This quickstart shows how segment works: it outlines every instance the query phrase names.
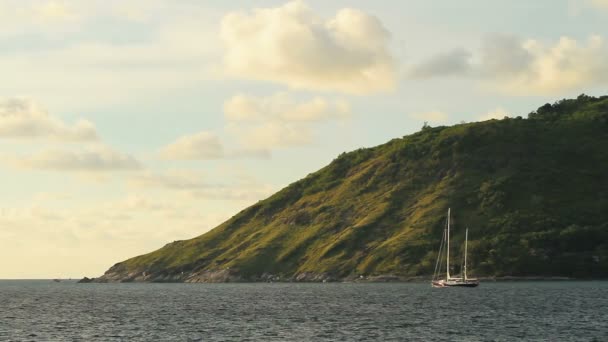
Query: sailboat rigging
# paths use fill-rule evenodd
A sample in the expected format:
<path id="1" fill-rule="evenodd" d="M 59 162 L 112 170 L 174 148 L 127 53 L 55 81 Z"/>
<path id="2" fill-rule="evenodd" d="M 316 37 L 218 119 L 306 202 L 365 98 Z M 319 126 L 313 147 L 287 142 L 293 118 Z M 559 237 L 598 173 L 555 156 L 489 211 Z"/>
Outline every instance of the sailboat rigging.
<path id="1" fill-rule="evenodd" d="M 446 226 L 440 246 L 438 256 L 432 281 L 431 283 L 433 287 L 475 287 L 479 285 L 479 281 L 474 278 L 467 277 L 468 227 L 465 231 L 464 262 L 464 265 L 461 270 L 461 275 L 458 277 L 452 277 L 450 274 L 450 229 L 451 209 L 448 209 L 447 222 Z M 444 250 L 445 250 L 446 260 L 446 270 L 445 279 L 440 277 L 441 271 L 441 261 Z"/>

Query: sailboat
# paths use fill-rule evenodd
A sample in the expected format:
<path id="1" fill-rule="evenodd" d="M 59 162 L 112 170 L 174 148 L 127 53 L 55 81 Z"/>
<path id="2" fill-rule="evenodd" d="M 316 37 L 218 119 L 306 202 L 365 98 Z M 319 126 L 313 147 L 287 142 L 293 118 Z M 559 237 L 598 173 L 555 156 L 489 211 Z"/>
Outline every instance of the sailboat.
<path id="1" fill-rule="evenodd" d="M 467 275 L 467 254 L 468 232 L 468 227 L 465 231 L 464 265 L 462 268 L 462 274 L 457 277 L 452 277 L 450 274 L 450 222 L 451 210 L 448 209 L 447 223 L 441 243 L 436 264 L 433 278 L 431 283 L 433 287 L 441 288 L 446 287 L 476 287 L 479 285 L 479 281 L 474 278 L 469 278 Z M 445 248 L 446 260 L 446 271 L 445 278 L 441 278 L 441 260 Z"/>

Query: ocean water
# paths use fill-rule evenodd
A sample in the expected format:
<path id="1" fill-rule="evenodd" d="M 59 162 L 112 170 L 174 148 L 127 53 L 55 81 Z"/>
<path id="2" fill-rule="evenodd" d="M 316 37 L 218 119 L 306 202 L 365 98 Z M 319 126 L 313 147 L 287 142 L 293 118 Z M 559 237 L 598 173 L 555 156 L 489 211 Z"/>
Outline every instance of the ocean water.
<path id="1" fill-rule="evenodd" d="M 374 284 L 342 284 L 336 283 L 314 284 L 284 283 L 262 284 L 77 284 L 73 282 L 31 281 L 0 281 L 0 341 L 519 341 L 608 341 L 608 282 L 484 282 L 477 288 L 457 288 L 435 289 L 426 284 L 396 283 Z"/>

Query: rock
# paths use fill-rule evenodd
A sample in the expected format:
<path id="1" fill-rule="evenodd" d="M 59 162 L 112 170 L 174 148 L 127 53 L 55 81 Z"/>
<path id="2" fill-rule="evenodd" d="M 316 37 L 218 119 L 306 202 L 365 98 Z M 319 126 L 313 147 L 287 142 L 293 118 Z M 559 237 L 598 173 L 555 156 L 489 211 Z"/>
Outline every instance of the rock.
<path id="1" fill-rule="evenodd" d="M 305 272 L 297 274 L 292 278 L 292 279 L 297 282 L 332 282 L 337 280 L 336 278 L 331 275 L 327 273 Z"/>
<path id="2" fill-rule="evenodd" d="M 226 268 L 227 269 L 215 270 L 206 270 L 194 273 L 188 276 L 188 278 L 184 280 L 184 282 L 191 283 L 214 283 L 237 282 L 241 282 L 245 280 L 234 270 Z"/>

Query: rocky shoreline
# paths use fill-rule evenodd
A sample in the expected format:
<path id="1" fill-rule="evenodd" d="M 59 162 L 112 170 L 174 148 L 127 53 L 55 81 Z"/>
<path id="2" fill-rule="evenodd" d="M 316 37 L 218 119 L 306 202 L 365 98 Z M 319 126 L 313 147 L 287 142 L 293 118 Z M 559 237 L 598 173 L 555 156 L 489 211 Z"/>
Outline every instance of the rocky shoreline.
<path id="1" fill-rule="evenodd" d="M 354 283 L 406 282 L 427 282 L 431 280 L 431 276 L 401 276 L 389 274 L 363 276 L 365 275 L 356 275 L 345 277 L 337 277 L 328 273 L 302 272 L 289 277 L 268 273 L 246 277 L 241 275 L 236 271 L 228 269 L 220 270 L 204 270 L 193 272 L 184 272 L 168 274 L 164 273 L 131 272 L 127 274 L 110 270 L 100 277 L 96 278 L 83 278 L 78 283 L 127 283 L 131 282 L 144 283 L 247 283 L 270 282 L 298 282 L 321 283 L 333 282 Z M 560 276 L 502 276 L 498 277 L 477 277 L 484 282 L 532 281 L 558 281 L 581 280 L 596 280 L 585 278 L 576 278 Z"/>

